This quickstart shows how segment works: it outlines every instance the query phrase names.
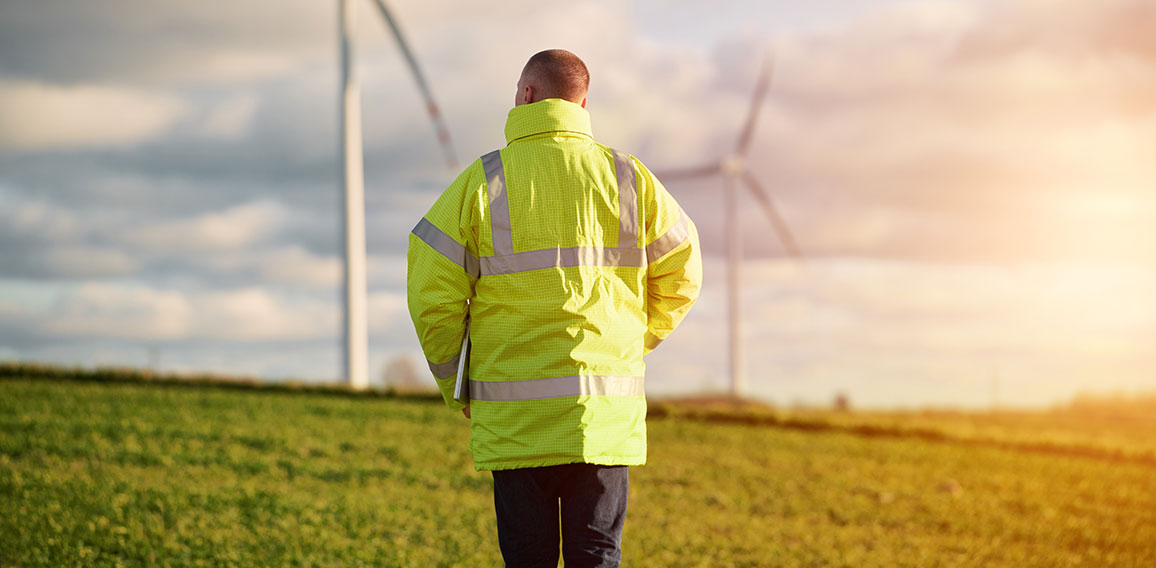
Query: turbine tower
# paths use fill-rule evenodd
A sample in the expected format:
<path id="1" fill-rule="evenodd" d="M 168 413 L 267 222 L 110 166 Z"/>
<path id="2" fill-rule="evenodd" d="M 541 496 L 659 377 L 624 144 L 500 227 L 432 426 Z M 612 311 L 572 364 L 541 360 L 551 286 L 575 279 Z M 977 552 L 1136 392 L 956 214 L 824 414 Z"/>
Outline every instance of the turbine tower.
<path id="1" fill-rule="evenodd" d="M 760 109 L 769 87 L 773 68 L 773 57 L 768 53 L 763 62 L 762 70 L 756 86 L 746 121 L 733 152 L 717 161 L 696 168 L 658 173 L 660 179 L 666 181 L 679 181 L 697 179 L 721 174 L 723 179 L 727 261 L 727 305 L 729 369 L 732 397 L 741 398 L 746 394 L 746 382 L 741 321 L 740 270 L 742 255 L 739 208 L 740 186 L 745 186 L 758 201 L 788 253 L 795 259 L 802 259 L 802 255 L 790 230 L 778 212 L 769 194 L 747 168 L 746 161 Z"/>
<path id="2" fill-rule="evenodd" d="M 356 20 L 354 0 L 339 0 L 340 45 L 342 78 L 339 107 L 340 125 L 341 182 L 344 192 L 342 223 L 345 235 L 344 260 L 344 310 L 343 333 L 344 352 L 343 365 L 344 376 L 353 389 L 361 390 L 368 387 L 368 350 L 366 270 L 363 158 L 360 107 L 360 92 L 356 74 L 353 43 Z M 421 91 L 448 164 L 452 169 L 456 164 L 456 159 L 447 129 L 418 64 L 396 21 L 382 0 L 375 0 L 381 14 L 390 28 Z"/>

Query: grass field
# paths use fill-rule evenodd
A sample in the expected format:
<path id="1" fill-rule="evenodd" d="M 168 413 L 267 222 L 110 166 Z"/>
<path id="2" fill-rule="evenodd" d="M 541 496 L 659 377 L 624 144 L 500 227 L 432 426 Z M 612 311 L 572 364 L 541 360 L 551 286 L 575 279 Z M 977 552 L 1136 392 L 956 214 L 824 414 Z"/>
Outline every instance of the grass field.
<path id="1" fill-rule="evenodd" d="M 295 392 L 6 378 L 0 381 L 0 566 L 500 566 L 493 525 L 489 475 L 474 472 L 467 450 L 467 420 L 432 401 Z M 664 407 L 650 422 L 650 462 L 633 470 L 624 552 L 625 566 L 1156 566 L 1156 465 L 1144 458 L 1153 443 L 1134 422 L 1096 421 L 1095 436 L 1081 438 L 1068 417 L 1008 419 L 987 428 L 955 415 L 856 415 L 823 418 L 828 428 L 800 427 L 806 420 L 711 422 L 681 407 Z M 1068 431 L 1083 448 L 1102 448 L 1106 452 L 1057 452 L 1031 441 Z M 922 436 L 933 428 L 956 435 Z M 871 419 L 889 429 L 862 428 Z"/>

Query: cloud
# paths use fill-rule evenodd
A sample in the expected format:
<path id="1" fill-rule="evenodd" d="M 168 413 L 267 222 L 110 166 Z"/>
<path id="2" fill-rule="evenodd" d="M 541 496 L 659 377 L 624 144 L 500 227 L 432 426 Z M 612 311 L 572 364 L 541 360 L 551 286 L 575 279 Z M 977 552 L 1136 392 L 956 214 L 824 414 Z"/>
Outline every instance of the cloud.
<path id="1" fill-rule="evenodd" d="M 33 276 L 46 278 L 63 277 L 89 277 L 123 276 L 135 273 L 140 266 L 136 259 L 122 249 L 91 241 L 101 221 L 85 216 L 71 209 L 38 198 L 25 198 L 0 187 L 0 250 L 5 260 L 5 277 Z"/>
<path id="2" fill-rule="evenodd" d="M 367 297 L 369 330 L 373 333 L 386 333 L 400 329 L 408 333 L 412 328 L 404 293 L 399 293 L 387 291 L 375 291 L 369 293 Z"/>
<path id="3" fill-rule="evenodd" d="M 133 146 L 160 135 L 184 114 L 187 106 L 177 97 L 124 88 L 89 85 L 65 86 L 28 82 L 5 81 L 0 84 L 0 149 L 37 150 L 68 148 Z"/>
<path id="4" fill-rule="evenodd" d="M 81 244 L 54 247 L 44 253 L 41 260 L 48 271 L 55 274 L 67 274 L 75 277 L 124 276 L 136 273 L 140 264 L 123 250 Z"/>
<path id="5" fill-rule="evenodd" d="M 1156 58 L 1156 42 L 1150 32 L 1150 23 L 1156 19 L 1156 7 L 1142 0 L 1106 0 L 1090 5 L 1080 2 L 1052 2 L 1037 0 L 1023 0 L 1016 2 L 990 2 L 987 7 L 993 21 L 999 21 L 999 26 L 989 30 L 977 28 L 966 36 L 960 47 L 959 56 L 966 60 L 988 60 L 1002 58 L 1011 53 L 1027 51 L 1043 51 L 1071 58 L 1094 57 L 1133 57 L 1149 60 Z"/>
<path id="6" fill-rule="evenodd" d="M 324 3 L 296 3 L 290 7 L 275 0 L 259 0 L 223 5 L 192 3 L 157 3 L 144 0 L 113 0 L 96 4 L 74 0 L 49 4 L 32 2 L 6 6 L 5 17 L 0 22 L 0 68 L 6 75 L 66 82 L 101 80 L 134 83 L 198 84 L 231 82 L 287 73 L 318 57 L 334 57 L 337 6 Z"/>
<path id="7" fill-rule="evenodd" d="M 247 341 L 275 341 L 313 339 L 332 336 L 337 328 L 337 309 L 334 303 L 320 299 L 279 295 L 268 290 L 255 287 L 227 290 L 187 291 L 160 289 L 138 284 L 117 284 L 93 282 L 79 284 L 63 292 L 48 313 L 26 314 L 24 319 L 38 321 L 31 331 L 62 337 L 90 337 L 169 341 L 178 340 Z"/>
<path id="8" fill-rule="evenodd" d="M 1156 116 L 1156 76 L 1148 72 L 1139 53 L 1148 47 L 1132 43 L 1127 50 L 1101 42 L 1105 32 L 1123 24 L 1124 15 L 1144 10 L 1137 3 L 1025 2 L 1003 3 L 922 2 L 904 5 L 834 30 L 787 35 L 779 41 L 775 79 L 749 163 L 778 197 L 804 248 L 815 254 L 849 254 L 965 261 L 1083 257 L 1090 251 L 1070 249 L 1066 235 L 1085 232 L 1086 223 L 1051 213 L 1049 202 L 1091 192 L 1112 194 L 1142 211 L 1147 201 L 1142 188 L 1156 170 L 1143 156 L 1156 151 L 1156 139 L 1143 134 Z M 1057 17 L 1041 13 L 1052 10 L 1064 14 L 1062 33 L 1048 28 Z M 1063 50 L 1045 38 L 1062 35 Z M 1087 212 L 1092 224 L 1107 220 Z"/>
<path id="9" fill-rule="evenodd" d="M 777 41 L 776 75 L 754 139 L 750 167 L 772 192 L 808 253 L 962 260 L 1062 257 L 1072 251 L 1065 236 L 1085 231 L 1085 223 L 1051 211 L 1049 200 L 1078 201 L 1089 191 L 1106 192 L 1142 211 L 1144 185 L 1156 172 L 1145 156 L 1156 150 L 1156 142 L 1144 134 L 1153 123 L 1156 80 L 1143 64 L 1151 45 L 1134 23 L 1151 10 L 1141 2 L 909 2 L 831 27 L 781 33 Z M 419 5 L 399 6 L 397 11 L 422 58 L 464 156 L 475 156 L 500 144 L 501 122 L 509 100 L 508 83 L 527 53 L 555 42 L 573 44 L 596 72 L 591 107 L 599 139 L 641 155 L 655 170 L 697 163 L 725 155 L 744 119 L 761 46 L 769 43 L 752 28 L 716 42 L 713 53 L 702 53 L 698 44 L 639 36 L 631 19 L 618 17 L 613 3 L 589 2 L 567 7 L 519 4 L 519 19 L 467 5 L 448 12 Z M 296 7 L 277 16 L 286 29 L 254 28 L 246 19 L 268 7 L 259 2 L 215 15 L 198 7 L 154 6 L 124 23 L 133 42 L 158 43 L 146 30 L 162 22 L 174 27 L 173 41 L 156 46 L 155 57 L 185 68 L 180 46 L 209 31 L 222 37 L 218 45 L 254 53 L 280 50 L 296 63 L 277 73 L 199 79 L 214 96 L 198 103 L 197 120 L 138 151 L 69 157 L 99 167 L 66 169 L 41 176 L 81 175 L 76 194 L 112 175 L 136 175 L 158 188 L 179 180 L 219 209 L 247 201 L 257 192 L 272 192 L 287 208 L 331 212 L 325 185 L 336 184 L 333 67 L 312 58 L 326 41 L 310 21 L 334 17 L 329 9 Z M 433 193 L 447 181 L 422 104 L 399 54 L 371 6 L 364 6 L 360 51 L 364 81 L 367 183 L 374 195 L 416 189 Z M 712 252 L 718 251 L 717 181 L 698 187 L 672 183 L 669 188 L 694 207 Z M 779 254 L 754 207 L 745 207 L 748 250 L 760 255 Z M 72 24 L 28 7 L 13 15 L 14 21 L 69 30 Z M 607 29 L 599 41 L 566 32 L 596 25 Z M 404 225 L 420 211 L 391 211 L 387 225 Z M 313 48 L 288 48 L 290 31 Z M 319 233 L 306 249 L 316 253 L 326 237 Z M 60 179 L 41 179 L 41 187 L 63 187 Z M 16 177 L 31 166 L 4 164 Z M 508 42 L 485 41 L 495 33 L 513 37 Z M 191 200 L 183 189 L 168 198 Z M 1093 225 L 1110 221 L 1094 211 Z M 500 34 L 516 26 L 523 34 Z M 744 8 L 729 6 L 737 18 Z"/>
<path id="10" fill-rule="evenodd" d="M 8 232 L 6 240 L 27 238 L 37 236 L 48 239 L 57 240 L 75 238 L 81 233 L 80 222 L 75 212 L 52 205 L 42 200 L 26 199 L 0 187 L 0 201 L 4 206 L 0 211 L 0 230 Z"/>
<path id="11" fill-rule="evenodd" d="M 213 107 L 209 112 L 201 125 L 200 132 L 203 136 L 214 139 L 236 140 L 243 138 L 248 134 L 259 103 L 257 97 L 250 94 L 233 97 Z"/>
<path id="12" fill-rule="evenodd" d="M 69 205 L 0 189 L 0 249 L 5 259 L 5 276 L 25 276 L 65 281 L 72 278 L 131 277 L 146 281 L 158 278 L 232 286 L 270 283 L 311 290 L 334 290 L 340 281 L 341 263 L 338 255 L 336 219 L 318 219 L 308 211 L 296 210 L 272 199 L 257 200 L 199 213 L 174 215 L 136 200 L 136 181 L 129 179 L 110 183 L 105 190 L 123 196 L 116 204 L 87 205 L 88 214 L 83 215 Z"/>
<path id="13" fill-rule="evenodd" d="M 64 336 L 88 335 L 137 339 L 151 337 L 159 339 L 169 339 L 186 335 L 195 312 L 192 306 L 181 293 L 155 290 L 140 285 L 128 286 L 98 284 L 82 284 L 65 293 L 53 310 L 41 323 L 41 330 L 48 334 Z"/>
<path id="14" fill-rule="evenodd" d="M 283 284 L 293 284 L 321 289 L 335 289 L 342 283 L 343 269 L 342 261 L 335 255 L 321 256 L 309 252 L 298 246 L 289 246 L 275 249 L 271 251 L 259 253 L 258 265 L 263 280 Z"/>
<path id="15" fill-rule="evenodd" d="M 171 252 L 199 252 L 232 250 L 252 247 L 276 234 L 283 228 L 287 213 L 283 205 L 275 201 L 265 200 L 242 204 L 223 211 L 210 212 L 188 219 L 148 223 L 125 229 L 119 239 L 140 249 Z"/>
<path id="16" fill-rule="evenodd" d="M 0 301 L 0 312 L 5 321 L 2 337 L 16 332 L 26 336 L 83 339 L 155 340 L 168 343 L 186 341 L 225 343 L 232 342 L 272 342 L 334 340 L 339 332 L 339 297 L 332 288 L 316 293 L 274 285 L 222 289 L 157 287 L 138 283 L 110 281 L 82 281 L 56 289 L 48 298 L 22 298 L 30 293 L 26 285 L 0 280 L 0 287 L 14 294 L 12 299 Z M 400 332 L 409 333 L 410 325 L 404 295 L 392 291 L 378 290 L 369 293 L 367 307 L 371 332 L 397 339 Z"/>
<path id="17" fill-rule="evenodd" d="M 741 328 L 750 393 L 784 404 L 797 400 L 826 405 L 837 391 L 849 393 L 853 402 L 877 406 L 933 404 L 980 406 L 989 404 L 993 376 L 1004 383 L 1003 403 L 1041 405 L 1059 401 L 1080 391 L 1098 388 L 1143 388 L 1156 361 L 1146 339 L 1156 332 L 1156 298 L 1150 293 L 1156 281 L 1156 268 L 1114 264 L 1050 263 L 1023 265 L 937 264 L 864 259 L 831 259 L 800 264 L 782 260 L 750 261 L 742 268 Z M 707 259 L 703 295 L 682 326 L 648 359 L 648 391 L 656 394 L 727 390 L 726 291 L 722 261 Z"/>

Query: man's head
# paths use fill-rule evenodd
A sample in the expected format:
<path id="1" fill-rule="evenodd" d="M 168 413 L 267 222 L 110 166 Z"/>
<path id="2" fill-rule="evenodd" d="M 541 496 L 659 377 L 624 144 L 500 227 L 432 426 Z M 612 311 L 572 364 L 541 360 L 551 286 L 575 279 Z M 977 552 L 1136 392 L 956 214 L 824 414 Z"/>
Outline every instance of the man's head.
<path id="1" fill-rule="evenodd" d="M 551 98 L 559 98 L 585 106 L 589 80 L 589 74 L 586 66 L 581 59 L 569 51 L 555 49 L 540 52 L 532 56 L 524 67 L 518 83 L 515 106 L 527 104 Z"/>

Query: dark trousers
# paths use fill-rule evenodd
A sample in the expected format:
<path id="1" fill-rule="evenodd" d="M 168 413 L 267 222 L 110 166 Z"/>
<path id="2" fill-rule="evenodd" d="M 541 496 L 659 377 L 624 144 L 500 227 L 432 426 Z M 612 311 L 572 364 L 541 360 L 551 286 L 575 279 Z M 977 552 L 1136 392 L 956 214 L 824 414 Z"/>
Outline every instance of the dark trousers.
<path id="1" fill-rule="evenodd" d="M 602 466 L 578 463 L 547 467 L 494 471 L 494 496 L 500 549 L 507 567 L 557 567 L 560 535 L 562 543 L 562 554 L 566 568 L 591 567 L 618 567 L 621 560 L 621 536 L 627 508 L 628 490 L 628 468 L 624 466 Z"/>

